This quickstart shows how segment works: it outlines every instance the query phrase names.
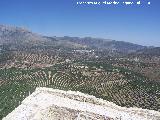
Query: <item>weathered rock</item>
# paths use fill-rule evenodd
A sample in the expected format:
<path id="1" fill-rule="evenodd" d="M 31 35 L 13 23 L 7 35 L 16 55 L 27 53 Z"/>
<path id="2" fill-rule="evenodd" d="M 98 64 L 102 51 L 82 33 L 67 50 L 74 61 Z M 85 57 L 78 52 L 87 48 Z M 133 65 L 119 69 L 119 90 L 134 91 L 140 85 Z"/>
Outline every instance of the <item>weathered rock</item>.
<path id="1" fill-rule="evenodd" d="M 160 120 L 160 112 L 155 111 L 151 110 L 135 108 L 127 108 L 118 106 L 114 103 L 103 100 L 90 95 L 88 95 L 78 92 L 68 91 L 64 91 L 55 89 L 47 88 L 37 88 L 35 92 L 25 99 L 19 107 L 18 107 L 12 112 L 2 120 Z"/>

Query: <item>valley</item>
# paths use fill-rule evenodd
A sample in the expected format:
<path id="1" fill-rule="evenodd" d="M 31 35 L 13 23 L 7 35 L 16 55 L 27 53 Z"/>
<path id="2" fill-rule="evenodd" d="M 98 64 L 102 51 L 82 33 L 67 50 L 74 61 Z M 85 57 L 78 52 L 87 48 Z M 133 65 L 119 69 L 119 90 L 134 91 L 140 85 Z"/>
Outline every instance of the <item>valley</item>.
<path id="1" fill-rule="evenodd" d="M 42 36 L 20 28 L 14 27 L 7 27 L 3 25 L 0 28 L 0 53 L 0 93 L 1 91 L 0 100 L 0 119 L 4 117 L 18 106 L 19 106 L 24 99 L 32 93 L 34 92 L 37 87 L 46 87 L 68 91 L 69 90 L 83 92 L 114 103 L 120 106 L 131 107 L 135 107 L 152 110 L 160 111 L 160 55 L 158 54 L 159 47 L 151 48 L 144 46 L 119 41 L 93 38 L 63 37 L 50 37 Z"/>

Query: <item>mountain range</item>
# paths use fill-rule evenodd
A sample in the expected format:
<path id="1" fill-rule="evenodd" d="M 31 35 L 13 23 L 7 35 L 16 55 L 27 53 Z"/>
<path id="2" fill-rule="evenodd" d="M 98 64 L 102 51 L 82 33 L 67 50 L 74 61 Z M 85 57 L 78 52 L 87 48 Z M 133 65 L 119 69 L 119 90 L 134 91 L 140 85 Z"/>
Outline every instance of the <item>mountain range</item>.
<path id="1" fill-rule="evenodd" d="M 94 49 L 103 50 L 120 52 L 127 53 L 135 52 L 139 50 L 146 49 L 148 48 L 145 46 L 135 44 L 127 42 L 121 41 L 114 41 L 116 40 L 98 38 L 86 37 L 82 38 L 78 37 L 71 37 L 67 36 L 61 37 L 55 37 L 45 36 L 35 33 L 32 32 L 26 29 L 18 27 L 2 25 L 0 25 L 0 44 L 8 44 L 18 46 L 27 46 L 25 45 L 34 46 L 38 45 L 53 46 L 57 46 L 65 48 L 80 49 Z"/>

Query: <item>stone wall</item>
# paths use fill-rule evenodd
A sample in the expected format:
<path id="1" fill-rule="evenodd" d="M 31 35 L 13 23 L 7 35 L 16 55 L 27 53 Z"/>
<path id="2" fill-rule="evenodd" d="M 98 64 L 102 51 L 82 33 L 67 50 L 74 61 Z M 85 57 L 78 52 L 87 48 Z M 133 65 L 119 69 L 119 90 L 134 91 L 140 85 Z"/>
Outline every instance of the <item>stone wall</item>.
<path id="1" fill-rule="evenodd" d="M 103 100 L 90 95 L 84 94 L 79 92 L 69 91 L 64 91 L 56 89 L 48 88 L 37 88 L 35 92 L 33 93 L 22 102 L 22 104 L 4 118 L 2 119 L 5 120 L 160 120 L 160 112 L 149 110 L 137 108 L 127 108 L 118 106 L 114 103 Z"/>

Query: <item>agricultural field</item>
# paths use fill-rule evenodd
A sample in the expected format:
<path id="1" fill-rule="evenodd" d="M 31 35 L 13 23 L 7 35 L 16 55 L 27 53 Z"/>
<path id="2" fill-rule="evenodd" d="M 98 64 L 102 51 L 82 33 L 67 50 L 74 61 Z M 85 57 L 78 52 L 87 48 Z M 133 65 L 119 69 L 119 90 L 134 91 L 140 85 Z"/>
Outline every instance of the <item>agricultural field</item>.
<path id="1" fill-rule="evenodd" d="M 0 24 L 0 94 L 0 119 L 4 117 L 15 109 L 28 96 L 35 91 L 36 87 L 45 87 L 63 90 L 67 90 L 78 91 L 92 95 L 105 100 L 113 102 L 120 106 L 131 107 L 135 107 L 153 110 L 160 111 L 160 54 L 160 48 L 156 47 L 152 48 L 127 42 L 87 37 L 83 38 L 66 36 L 62 37 L 49 37 L 30 32 L 30 31 L 17 27 L 8 27 Z"/>
<path id="2" fill-rule="evenodd" d="M 21 104 L 21 101 L 31 94 L 37 87 L 46 87 L 64 90 L 82 91 L 80 92 L 87 93 L 106 100 L 111 101 L 121 106 L 132 107 L 139 107 L 147 109 L 158 110 L 159 112 L 160 100 L 160 86 L 150 81 L 145 77 L 139 74 L 127 69 L 113 66 L 104 62 L 88 61 L 75 61 L 71 63 L 65 62 L 58 64 L 54 64 L 49 67 L 38 68 L 40 67 L 26 68 L 26 69 L 19 67 L 11 67 L 0 69 L 0 90 L 1 94 L 0 99 L 0 118 L 2 118 L 17 107 L 17 106 Z"/>

